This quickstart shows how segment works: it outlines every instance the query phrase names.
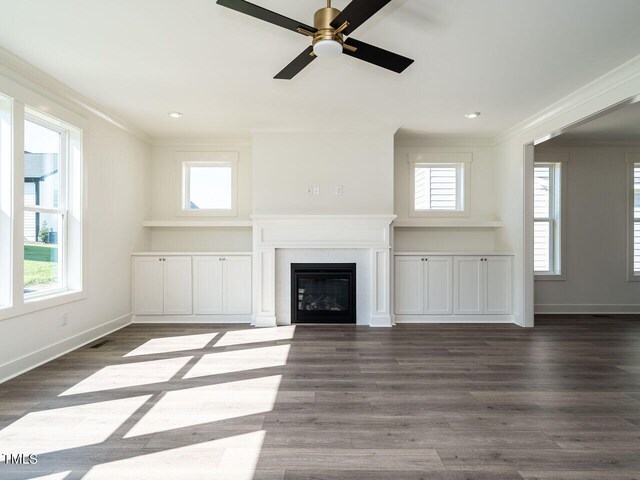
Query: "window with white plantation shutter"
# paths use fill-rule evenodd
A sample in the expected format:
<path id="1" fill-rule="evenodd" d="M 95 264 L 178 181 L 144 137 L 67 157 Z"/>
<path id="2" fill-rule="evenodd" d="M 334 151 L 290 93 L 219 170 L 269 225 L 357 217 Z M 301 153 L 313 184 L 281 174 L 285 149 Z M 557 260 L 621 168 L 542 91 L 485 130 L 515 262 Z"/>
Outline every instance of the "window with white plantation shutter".
<path id="1" fill-rule="evenodd" d="M 415 164 L 414 171 L 414 211 L 462 211 L 462 197 L 461 190 L 463 165 L 457 164 L 441 165 L 427 164 Z"/>
<path id="2" fill-rule="evenodd" d="M 536 274 L 549 275 L 560 275 L 559 253 L 560 239 L 560 167 L 560 163 L 539 163 L 534 166 L 534 270 Z"/>
<path id="3" fill-rule="evenodd" d="M 640 275 L 640 163 L 638 163 L 633 165 L 633 235 L 632 239 L 633 243 L 633 275 Z"/>

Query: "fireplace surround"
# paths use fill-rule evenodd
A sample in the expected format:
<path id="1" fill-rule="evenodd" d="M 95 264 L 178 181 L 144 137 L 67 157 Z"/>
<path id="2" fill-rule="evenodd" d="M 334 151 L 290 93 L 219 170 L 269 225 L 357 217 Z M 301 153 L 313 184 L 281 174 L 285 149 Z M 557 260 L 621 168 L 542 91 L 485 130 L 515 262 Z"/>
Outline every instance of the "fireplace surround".
<path id="1" fill-rule="evenodd" d="M 390 215 L 253 215 L 253 290 L 254 304 L 253 325 L 259 327 L 272 327 L 291 324 L 288 315 L 291 307 L 290 286 L 276 290 L 276 285 L 286 286 L 290 278 L 290 263 L 357 262 L 358 268 L 358 312 L 357 324 L 375 327 L 391 327 L 393 323 L 391 314 L 390 261 L 391 239 L 390 224 L 396 216 Z M 276 257 L 280 266 L 285 268 L 276 269 Z M 283 304 L 276 299 L 286 300 Z"/>

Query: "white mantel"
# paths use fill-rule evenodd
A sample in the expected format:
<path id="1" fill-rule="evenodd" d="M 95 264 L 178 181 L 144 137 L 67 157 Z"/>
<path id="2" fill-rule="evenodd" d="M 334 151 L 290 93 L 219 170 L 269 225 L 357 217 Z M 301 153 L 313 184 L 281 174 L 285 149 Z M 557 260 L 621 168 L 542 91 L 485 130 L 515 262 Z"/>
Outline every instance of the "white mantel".
<path id="1" fill-rule="evenodd" d="M 371 262 L 370 289 L 370 319 L 368 324 L 373 327 L 390 327 L 393 323 L 390 309 L 391 301 L 390 269 L 391 247 L 391 224 L 396 217 L 392 215 L 256 215 L 253 218 L 253 253 L 254 305 L 253 324 L 258 327 L 273 327 L 279 325 L 276 313 L 276 249 L 367 249 Z"/>

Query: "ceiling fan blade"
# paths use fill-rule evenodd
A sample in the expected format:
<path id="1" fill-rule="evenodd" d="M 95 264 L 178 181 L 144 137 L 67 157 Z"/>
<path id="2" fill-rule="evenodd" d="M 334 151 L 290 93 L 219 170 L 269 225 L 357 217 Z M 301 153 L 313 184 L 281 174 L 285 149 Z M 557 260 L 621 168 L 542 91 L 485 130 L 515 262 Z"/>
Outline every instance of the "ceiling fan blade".
<path id="1" fill-rule="evenodd" d="M 344 43 L 357 49 L 354 53 L 345 48 L 343 51 L 344 54 L 393 71 L 397 73 L 401 73 L 414 62 L 414 60 L 363 42 L 357 40 L 352 38 L 347 38 Z"/>
<path id="2" fill-rule="evenodd" d="M 346 20 L 350 23 L 342 33 L 346 35 L 349 35 L 357 28 L 392 0 L 354 0 L 349 4 L 348 4 L 342 12 L 331 22 L 331 26 L 336 29 L 342 25 Z"/>
<path id="3" fill-rule="evenodd" d="M 313 49 L 312 45 L 306 49 L 281 71 L 273 78 L 278 79 L 290 80 L 300 72 L 308 65 L 317 58 L 315 55 L 312 55 Z"/>
<path id="4" fill-rule="evenodd" d="M 234 10 L 251 16 L 275 25 L 277 25 L 300 34 L 298 27 L 314 33 L 318 30 L 313 27 L 309 26 L 259 6 L 243 0 L 217 0 L 217 4 L 221 5 Z"/>

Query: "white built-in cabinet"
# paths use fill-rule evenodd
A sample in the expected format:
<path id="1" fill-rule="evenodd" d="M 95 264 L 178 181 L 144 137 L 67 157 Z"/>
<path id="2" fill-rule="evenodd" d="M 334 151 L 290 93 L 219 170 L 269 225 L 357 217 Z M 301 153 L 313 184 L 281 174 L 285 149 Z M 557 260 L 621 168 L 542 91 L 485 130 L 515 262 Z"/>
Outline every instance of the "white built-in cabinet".
<path id="1" fill-rule="evenodd" d="M 465 316 L 491 316 L 510 315 L 512 311 L 512 258 L 508 255 L 430 255 L 396 255 L 394 264 L 395 302 L 395 313 L 402 321 L 402 316 L 413 317 L 422 315 L 441 316 L 447 318 L 465 320 Z"/>
<path id="2" fill-rule="evenodd" d="M 144 316 L 175 315 L 250 315 L 252 308 L 252 288 L 251 284 L 252 270 L 251 255 L 161 255 L 137 254 L 133 257 L 133 310 L 135 315 Z"/>
<path id="3" fill-rule="evenodd" d="M 440 256 L 397 256 L 395 262 L 395 305 L 396 314 L 419 315 L 447 315 L 452 313 L 452 257 Z"/>
<path id="4" fill-rule="evenodd" d="M 194 258 L 194 314 L 251 314 L 251 272 L 252 266 L 251 257 L 243 256 L 200 256 Z"/>
<path id="5" fill-rule="evenodd" d="M 134 286 L 133 305 L 135 315 L 188 315 L 192 313 L 192 279 L 191 256 L 138 256 L 133 258 Z"/>

